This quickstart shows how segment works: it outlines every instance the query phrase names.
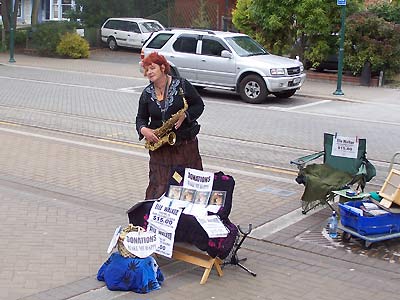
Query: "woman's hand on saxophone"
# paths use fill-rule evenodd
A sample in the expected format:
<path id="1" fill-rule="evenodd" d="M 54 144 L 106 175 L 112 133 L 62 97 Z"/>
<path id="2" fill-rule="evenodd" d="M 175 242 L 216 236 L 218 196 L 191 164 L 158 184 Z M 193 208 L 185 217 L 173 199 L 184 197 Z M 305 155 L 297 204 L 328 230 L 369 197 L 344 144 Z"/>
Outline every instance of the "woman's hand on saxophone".
<path id="1" fill-rule="evenodd" d="M 178 129 L 182 124 L 186 117 L 186 115 L 187 114 L 183 113 L 175 124 L 175 129 Z"/>
<path id="2" fill-rule="evenodd" d="M 140 131 L 148 142 L 154 143 L 158 142 L 159 138 L 154 134 L 154 130 L 146 127 L 142 127 Z"/>

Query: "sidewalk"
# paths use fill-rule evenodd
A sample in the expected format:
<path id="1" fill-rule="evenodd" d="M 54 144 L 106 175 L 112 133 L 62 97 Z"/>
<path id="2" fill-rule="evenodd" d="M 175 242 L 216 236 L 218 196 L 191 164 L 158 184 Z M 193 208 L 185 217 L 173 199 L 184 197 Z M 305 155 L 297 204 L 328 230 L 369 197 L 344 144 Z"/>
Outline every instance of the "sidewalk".
<path id="1" fill-rule="evenodd" d="M 248 258 L 243 264 L 256 273 L 256 278 L 237 266 L 225 266 L 223 277 L 218 277 L 214 269 L 205 285 L 199 284 L 203 270 L 186 263 L 157 258 L 166 279 L 161 289 L 144 295 L 131 292 L 110 291 L 100 282 L 96 280 L 96 272 L 108 256 L 105 252 L 115 226 L 127 224 L 125 210 L 141 198 L 147 179 L 145 170 L 147 161 L 139 152 L 120 145 L 116 146 L 82 137 L 77 141 L 68 139 L 68 135 L 53 132 L 49 138 L 43 138 L 44 132 L 37 130 L 21 134 L 22 128 L 3 128 L 0 133 L 3 145 L 0 149 L 0 227 L 2 262 L 0 289 L 0 299 L 47 300 L 107 300 L 150 299 L 154 300 L 219 299 L 241 300 L 246 299 L 289 300 L 335 300 L 396 299 L 400 290 L 396 279 L 400 278 L 398 262 L 391 263 L 376 257 L 378 253 L 373 251 L 371 258 L 366 259 L 365 254 L 354 252 L 355 243 L 345 247 L 338 241 L 326 239 L 321 232 L 328 214 L 327 209 L 317 212 L 286 228 L 262 239 L 248 238 L 239 252 L 239 258 Z M 287 179 L 239 169 L 228 162 L 224 162 L 223 170 L 234 176 L 236 182 L 231 220 L 245 229 L 250 222 L 255 227 L 296 209 L 299 204 L 296 200 L 302 187 L 296 184 L 291 177 Z M 220 162 L 207 159 L 204 163 L 206 170 L 213 170 Z M 270 192 L 255 192 L 262 186 L 269 188 Z M 294 192 L 284 195 L 276 192 Z"/>
<path id="2" fill-rule="evenodd" d="M 116 76 L 136 77 L 143 78 L 143 74 L 140 73 L 137 63 L 139 60 L 139 53 L 132 53 L 132 64 L 128 64 L 120 62 L 107 62 L 101 61 L 95 57 L 99 55 L 104 55 L 100 51 L 98 55 L 95 50 L 89 59 L 64 59 L 32 56 L 21 54 L 15 54 L 16 63 L 8 63 L 9 55 L 6 53 L 0 53 L 0 64 L 19 66 L 23 66 L 55 69 L 67 71 L 86 72 L 99 74 L 104 73 Z M 365 101 L 378 103 L 383 100 L 387 103 L 398 104 L 400 100 L 400 89 L 394 89 L 382 87 L 370 87 L 342 84 L 342 88 L 343 96 L 337 96 L 332 93 L 336 91 L 337 86 L 334 82 L 307 79 L 302 87 L 295 95 L 320 99 L 338 100 L 345 101 Z"/>
<path id="3" fill-rule="evenodd" d="M 374 102 L 375 103 L 384 102 L 388 104 L 400 104 L 400 89 L 394 89 L 382 87 L 370 87 L 350 85 L 342 84 L 341 89 L 344 94 L 341 96 L 333 95 L 337 88 L 337 84 L 329 81 L 310 80 L 306 80 L 304 84 L 296 94 L 296 95 L 301 96 L 322 99 L 349 101 Z"/>

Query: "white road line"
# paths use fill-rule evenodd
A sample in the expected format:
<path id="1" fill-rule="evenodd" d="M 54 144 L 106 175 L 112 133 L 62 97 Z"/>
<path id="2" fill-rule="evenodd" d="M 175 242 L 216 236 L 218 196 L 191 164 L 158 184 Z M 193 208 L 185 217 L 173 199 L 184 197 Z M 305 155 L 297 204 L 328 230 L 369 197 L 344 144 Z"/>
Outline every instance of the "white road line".
<path id="1" fill-rule="evenodd" d="M 32 133 L 23 131 L 0 127 L 0 131 L 32 137 L 37 138 L 69 144 L 90 148 L 103 150 L 115 152 L 145 158 L 149 157 L 148 153 L 130 150 L 126 150 L 113 147 L 104 146 L 83 142 L 76 141 L 68 139 L 60 138 L 39 134 Z M 254 172 L 244 171 L 223 166 L 211 165 L 205 164 L 204 167 L 208 169 L 213 169 L 218 171 L 223 170 L 226 172 L 238 174 L 246 176 L 258 178 L 262 178 L 279 182 L 290 183 L 296 184 L 294 180 L 289 179 L 281 177 L 268 175 Z"/>
<path id="2" fill-rule="evenodd" d="M 271 235 L 282 230 L 283 229 L 291 225 L 300 221 L 326 207 L 320 206 L 310 211 L 306 215 L 302 213 L 302 208 L 299 208 L 287 214 L 282 216 L 256 228 L 251 232 L 249 236 L 253 238 L 262 240 Z"/>
<path id="3" fill-rule="evenodd" d="M 314 106 L 327 103 L 332 102 L 332 100 L 323 100 L 315 102 L 302 105 L 295 106 L 288 108 L 285 109 L 286 111 L 299 109 L 302 108 Z"/>
<path id="4" fill-rule="evenodd" d="M 137 86 L 122 88 L 118 89 L 118 91 L 134 92 L 137 92 L 133 90 L 137 89 L 142 88 L 143 88 L 147 86 L 148 85 L 144 85 L 142 86 Z"/>
<path id="5" fill-rule="evenodd" d="M 15 80 L 20 81 L 37 83 L 42 84 L 46 84 L 62 86 L 69 87 L 75 87 L 79 88 L 88 89 L 98 90 L 110 92 L 121 92 L 126 93 L 127 91 L 115 89 L 102 88 L 98 87 L 88 86 L 83 85 L 69 84 L 54 82 L 37 80 L 29 79 L 16 78 L 14 77 L 0 76 L 0 78 L 5 79 L 7 79 L 15 81 Z M 141 92 L 131 91 L 128 92 L 130 93 L 134 93 L 141 94 Z"/>
<path id="6" fill-rule="evenodd" d="M 3 66 L 18 68 L 24 68 L 42 70 L 52 71 L 57 72 L 66 73 L 70 73 L 85 74 L 98 76 L 105 77 L 110 77 L 126 79 L 144 80 L 148 81 L 148 79 L 143 77 L 125 76 L 109 74 L 100 73 L 92 72 L 77 71 L 73 70 L 69 70 L 53 68 L 37 67 L 33 66 L 21 65 L 17 65 L 3 64 Z"/>

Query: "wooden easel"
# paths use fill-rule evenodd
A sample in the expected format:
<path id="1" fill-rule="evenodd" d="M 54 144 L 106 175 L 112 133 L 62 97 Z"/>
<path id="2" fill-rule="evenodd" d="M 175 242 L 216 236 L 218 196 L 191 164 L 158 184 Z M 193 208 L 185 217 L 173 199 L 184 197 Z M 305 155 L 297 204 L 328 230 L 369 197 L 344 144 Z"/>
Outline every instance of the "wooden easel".
<path id="1" fill-rule="evenodd" d="M 223 276 L 223 272 L 221 268 L 222 260 L 217 257 L 213 258 L 206 254 L 182 246 L 174 245 L 173 254 L 172 258 L 182 261 L 196 265 L 200 267 L 205 268 L 203 275 L 201 279 L 200 284 L 205 284 L 213 267 L 214 266 L 219 276 Z"/>

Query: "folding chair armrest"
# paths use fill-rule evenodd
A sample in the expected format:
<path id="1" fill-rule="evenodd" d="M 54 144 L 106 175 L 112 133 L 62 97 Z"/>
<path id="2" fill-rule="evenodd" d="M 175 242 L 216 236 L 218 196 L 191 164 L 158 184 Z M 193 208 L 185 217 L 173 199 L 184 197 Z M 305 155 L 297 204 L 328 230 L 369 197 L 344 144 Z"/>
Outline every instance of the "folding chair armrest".
<path id="1" fill-rule="evenodd" d="M 304 167 L 305 164 L 320 157 L 325 153 L 324 151 L 320 151 L 320 152 L 309 155 L 304 156 L 291 161 L 290 160 L 290 164 L 294 164 L 297 165 L 298 168 L 300 168 Z"/>
<path id="2" fill-rule="evenodd" d="M 354 175 L 366 175 L 367 173 L 366 164 L 364 161 L 360 166 L 357 173 Z"/>

